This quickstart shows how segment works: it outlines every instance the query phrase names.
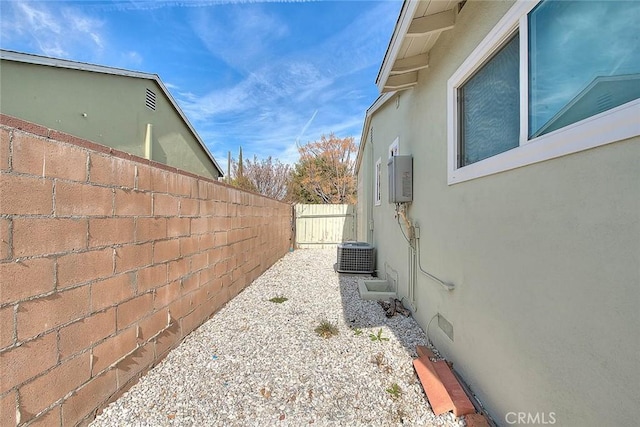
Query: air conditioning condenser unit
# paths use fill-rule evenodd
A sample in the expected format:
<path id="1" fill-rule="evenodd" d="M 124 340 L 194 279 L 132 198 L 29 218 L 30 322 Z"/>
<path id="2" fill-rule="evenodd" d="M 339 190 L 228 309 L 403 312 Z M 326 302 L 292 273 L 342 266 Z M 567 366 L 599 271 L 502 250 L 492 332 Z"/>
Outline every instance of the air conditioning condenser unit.
<path id="1" fill-rule="evenodd" d="M 374 247 L 366 242 L 344 242 L 337 245 L 337 261 L 335 269 L 337 272 L 344 273 L 373 274 L 375 271 L 375 260 Z"/>

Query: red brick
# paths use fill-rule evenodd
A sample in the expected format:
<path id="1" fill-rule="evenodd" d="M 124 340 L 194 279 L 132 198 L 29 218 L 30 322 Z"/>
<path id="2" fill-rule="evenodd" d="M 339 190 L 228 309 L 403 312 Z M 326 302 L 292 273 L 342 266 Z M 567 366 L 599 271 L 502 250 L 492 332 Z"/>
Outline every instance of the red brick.
<path id="1" fill-rule="evenodd" d="M 156 310 L 167 306 L 175 300 L 180 296 L 180 288 L 181 282 L 176 280 L 162 287 L 157 288 L 154 295 L 154 299 L 153 308 Z"/>
<path id="2" fill-rule="evenodd" d="M 54 177 L 78 181 L 85 181 L 87 177 L 87 152 L 75 146 L 57 143 L 47 144 L 46 151 L 45 168 L 45 176 Z"/>
<path id="3" fill-rule="evenodd" d="M 199 236 L 188 236 L 190 237 L 180 238 L 180 254 L 183 256 L 187 256 L 198 252 L 199 242 Z"/>
<path id="4" fill-rule="evenodd" d="M 0 385 L 0 394 L 1 394 L 14 387 L 21 384 L 56 365 L 58 358 L 57 338 L 55 332 L 53 332 L 9 350 L 0 353 L 0 372 L 2 372 L 2 381 Z"/>
<path id="5" fill-rule="evenodd" d="M 117 306 L 117 324 L 118 330 L 122 330 L 146 315 L 152 309 L 153 303 L 153 296 L 150 292 L 132 299 Z"/>
<path id="6" fill-rule="evenodd" d="M 158 263 L 179 258 L 180 256 L 180 243 L 178 239 L 169 239 L 171 240 L 158 241 L 154 243 L 154 247 L 153 262 Z"/>
<path id="7" fill-rule="evenodd" d="M 169 177 L 169 172 L 153 167 L 150 169 L 151 177 L 152 188 L 154 192 L 159 192 L 166 193 L 168 188 L 167 184 Z"/>
<path id="8" fill-rule="evenodd" d="M 131 379 L 138 374 L 139 374 L 150 367 L 155 357 L 154 350 L 154 342 L 150 342 L 145 345 L 138 348 L 130 355 L 116 365 L 118 387 L 124 386 Z"/>
<path id="9" fill-rule="evenodd" d="M 139 293 L 152 289 L 164 286 L 167 282 L 167 264 L 159 264 L 138 271 L 137 280 L 137 288 Z"/>
<path id="10" fill-rule="evenodd" d="M 214 247 L 224 246 L 233 241 L 229 239 L 228 238 L 228 232 L 224 231 L 217 231 L 214 236 Z"/>
<path id="11" fill-rule="evenodd" d="M 433 358 L 434 354 L 429 347 L 420 345 L 416 345 L 416 350 L 418 357 L 422 357 Z"/>
<path id="12" fill-rule="evenodd" d="M 105 338 L 115 333 L 116 329 L 115 307 L 103 312 L 95 313 L 90 316 L 73 323 L 59 330 L 59 349 L 61 358 L 66 358 L 80 351 L 88 348 Z"/>
<path id="13" fill-rule="evenodd" d="M 170 282 L 178 279 L 190 273 L 189 264 L 189 260 L 186 258 L 181 258 L 174 261 L 169 262 L 168 267 L 168 281 Z"/>
<path id="14" fill-rule="evenodd" d="M 166 353 L 178 343 L 181 336 L 181 330 L 179 321 L 172 318 L 172 322 L 170 326 L 158 335 L 155 340 L 155 353 L 157 359 L 161 358 L 166 355 Z"/>
<path id="15" fill-rule="evenodd" d="M 80 183 L 58 182 L 56 185 L 56 193 L 55 197 L 56 205 L 56 216 L 80 216 L 85 215 L 104 216 L 111 215 L 113 211 L 113 189 Z"/>
<path id="16" fill-rule="evenodd" d="M 14 257 L 20 257 L 38 255 L 45 255 L 87 248 L 87 219 L 53 219 L 45 218 L 41 219 L 21 218 L 13 218 L 13 253 Z"/>
<path id="17" fill-rule="evenodd" d="M 167 237 L 175 237 L 186 236 L 190 234 L 190 218 L 169 218 L 167 221 Z"/>
<path id="18" fill-rule="evenodd" d="M 14 333 L 15 329 L 14 312 L 14 306 L 6 306 L 0 309 L 0 349 L 4 348 L 14 343 Z"/>
<path id="19" fill-rule="evenodd" d="M 117 244 L 130 243 L 134 241 L 134 218 L 91 218 L 89 221 L 89 247 L 111 246 Z"/>
<path id="20" fill-rule="evenodd" d="M 120 332 L 116 336 L 109 338 L 102 343 L 93 348 L 92 353 L 94 357 L 93 361 L 92 374 L 94 376 L 107 368 L 131 352 L 136 348 L 137 342 L 136 333 L 137 327 L 132 327 L 128 329 Z"/>
<path id="21" fill-rule="evenodd" d="M 191 271 L 195 272 L 200 270 L 208 266 L 208 254 L 205 252 L 201 252 L 199 253 L 194 255 L 190 257 L 191 267 Z"/>
<path id="22" fill-rule="evenodd" d="M 141 164 L 136 164 L 135 166 L 137 175 L 135 188 L 144 191 L 152 191 L 153 189 L 151 178 L 151 169 L 149 166 Z"/>
<path id="23" fill-rule="evenodd" d="M 61 422 L 61 405 L 56 405 L 48 410 L 30 423 L 28 427 L 45 427 L 58 426 L 62 425 Z"/>
<path id="24" fill-rule="evenodd" d="M 152 243 L 147 243 L 145 244 L 128 245 L 116 248 L 115 263 L 115 269 L 116 273 L 127 271 L 150 265 L 152 261 Z"/>
<path id="25" fill-rule="evenodd" d="M 153 218 L 137 218 L 135 226 L 136 233 L 135 242 L 143 242 L 163 239 L 167 237 L 167 218 L 151 217 Z"/>
<path id="26" fill-rule="evenodd" d="M 180 216 L 197 216 L 199 213 L 199 202 L 197 199 L 185 198 L 180 198 Z"/>
<path id="27" fill-rule="evenodd" d="M 202 324 L 209 316 L 213 312 L 213 308 L 209 306 L 200 305 L 195 308 L 196 309 L 181 319 L 181 327 L 184 334 L 187 334 L 194 330 Z"/>
<path id="28" fill-rule="evenodd" d="M 193 304 L 191 300 L 191 296 L 187 295 L 183 297 L 174 301 L 170 305 L 169 310 L 171 314 L 171 318 L 180 319 L 190 312 L 193 308 Z"/>
<path id="29" fill-rule="evenodd" d="M 92 311 L 99 311 L 105 308 L 116 305 L 133 297 L 135 292 L 134 280 L 135 278 L 135 273 L 126 273 L 96 282 L 91 285 L 91 307 Z"/>
<path id="30" fill-rule="evenodd" d="M 10 160 L 10 144 L 11 134 L 10 130 L 6 129 L 0 129 L 0 170 L 9 170 Z"/>
<path id="31" fill-rule="evenodd" d="M 52 181 L 40 178 L 24 176 L 12 175 L 0 173 L 0 214 L 15 214 L 50 215 L 53 211 L 53 188 Z"/>
<path id="32" fill-rule="evenodd" d="M 437 374 L 447 391 L 453 403 L 453 412 L 456 417 L 473 413 L 475 412 L 475 408 L 454 375 L 450 368 L 444 360 L 433 362 L 433 365 Z"/>
<path id="33" fill-rule="evenodd" d="M 214 268 L 210 267 L 207 267 L 199 271 L 200 277 L 200 281 L 201 285 L 207 284 L 216 278 L 215 272 Z"/>
<path id="34" fill-rule="evenodd" d="M 11 392 L 0 398 L 0 425 L 5 426 L 16 426 L 17 424 L 16 420 L 17 404 L 17 392 Z"/>
<path id="35" fill-rule="evenodd" d="M 467 427 L 488 427 L 490 426 L 486 417 L 481 414 L 469 414 L 465 416 L 465 420 L 466 424 Z"/>
<path id="36" fill-rule="evenodd" d="M 84 317 L 89 311 L 89 286 L 84 286 L 63 292 L 59 292 L 50 296 L 28 301 L 20 304 L 17 313 L 17 331 L 19 340 L 24 340 L 68 322 Z"/>
<path id="37" fill-rule="evenodd" d="M 90 153 L 90 181 L 110 186 L 115 186 L 129 188 L 134 188 L 135 169 L 135 165 L 130 161 L 111 156 L 106 156 L 95 153 Z"/>
<path id="38" fill-rule="evenodd" d="M 105 278 L 113 274 L 113 249 L 107 248 L 108 249 L 97 250 L 80 253 L 74 253 L 58 258 L 58 271 L 57 275 L 58 283 L 58 287 L 62 288 L 86 282 Z"/>
<path id="39" fill-rule="evenodd" d="M 198 186 L 198 182 L 201 178 L 196 175 L 193 175 L 188 172 L 185 172 L 185 175 L 181 176 L 183 180 L 182 185 L 185 189 L 189 187 L 189 193 L 185 195 L 188 196 L 192 199 L 196 199 L 200 198 L 200 195 Z"/>
<path id="40" fill-rule="evenodd" d="M 181 185 L 181 175 L 174 173 L 169 173 L 167 177 L 167 192 L 171 194 L 180 195 L 185 195 L 183 189 Z M 187 195 L 189 194 L 187 189 Z"/>
<path id="41" fill-rule="evenodd" d="M 177 216 L 179 211 L 179 199 L 176 197 L 171 195 L 161 194 L 157 193 L 153 195 L 153 214 L 156 216 Z"/>
<path id="42" fill-rule="evenodd" d="M 89 354 L 85 353 L 75 358 L 65 362 L 55 368 L 48 373 L 26 384 L 19 389 L 21 412 L 27 418 L 31 415 L 38 413 L 63 397 L 68 393 L 74 390 L 88 380 L 90 376 L 90 371 Z M 20 421 L 27 421 L 25 418 Z"/>
<path id="43" fill-rule="evenodd" d="M 191 221 L 191 235 L 198 235 L 203 234 L 208 232 L 209 226 L 209 218 L 200 216 L 202 217 L 192 218 Z"/>
<path id="44" fill-rule="evenodd" d="M 182 293 L 186 295 L 196 289 L 200 286 L 200 273 L 194 273 L 189 276 L 182 278 Z"/>
<path id="45" fill-rule="evenodd" d="M 198 249 L 201 252 L 208 251 L 208 250 L 213 248 L 215 243 L 214 242 L 214 234 L 209 233 L 199 236 Z"/>
<path id="46" fill-rule="evenodd" d="M 9 219 L 4 218 L 0 218 L 0 260 L 11 258 L 11 247 L 10 243 L 11 239 L 11 223 Z"/>
<path id="47" fill-rule="evenodd" d="M 36 175 L 44 176 L 45 143 L 45 139 L 21 132 L 14 132 L 13 139 L 13 145 L 12 168 L 14 171 L 28 173 Z"/>
<path id="48" fill-rule="evenodd" d="M 13 170 L 43 176 L 60 178 L 78 181 L 86 181 L 87 157 L 87 152 L 80 148 L 70 145 L 31 136 L 20 132 L 15 132 L 13 140 Z"/>
<path id="49" fill-rule="evenodd" d="M 8 262 L 0 264 L 0 289 L 2 296 L 2 303 L 16 301 L 45 293 L 54 290 L 54 264 L 53 260 L 45 258 L 31 259 L 18 262 Z"/>
<path id="50" fill-rule="evenodd" d="M 216 277 L 220 277 L 230 271 L 231 269 L 228 264 L 228 260 L 224 260 L 226 261 L 221 261 L 215 264 L 214 271 L 214 276 Z"/>
<path id="51" fill-rule="evenodd" d="M 127 190 L 115 189 L 115 215 L 151 215 L 151 206 L 152 206 L 150 193 L 146 193 L 133 190 Z"/>
<path id="52" fill-rule="evenodd" d="M 199 211 L 201 216 L 211 216 L 215 214 L 216 212 L 216 203 L 218 203 L 214 200 L 208 199 L 206 200 L 200 200 L 200 204 Z"/>
<path id="53" fill-rule="evenodd" d="M 206 180 L 202 179 L 197 179 L 196 185 L 198 190 L 197 197 L 199 199 L 208 199 L 209 197 L 209 188 L 210 182 Z"/>
<path id="54" fill-rule="evenodd" d="M 453 403 L 446 389 L 442 383 L 431 361 L 425 357 L 414 359 L 413 364 L 426 394 L 432 409 L 435 415 L 440 415 L 449 411 L 453 410 Z"/>
<path id="55" fill-rule="evenodd" d="M 116 391 L 117 385 L 116 370 L 110 370 L 97 377 L 90 379 L 92 380 L 78 390 L 62 404 L 62 425 L 67 426 L 73 426 L 89 415 L 102 403 L 106 402 L 112 394 Z"/>
<path id="56" fill-rule="evenodd" d="M 139 324 L 141 330 L 141 334 L 140 339 L 147 341 L 153 336 L 167 327 L 168 321 L 168 310 L 163 309 L 156 312 L 141 320 Z"/>

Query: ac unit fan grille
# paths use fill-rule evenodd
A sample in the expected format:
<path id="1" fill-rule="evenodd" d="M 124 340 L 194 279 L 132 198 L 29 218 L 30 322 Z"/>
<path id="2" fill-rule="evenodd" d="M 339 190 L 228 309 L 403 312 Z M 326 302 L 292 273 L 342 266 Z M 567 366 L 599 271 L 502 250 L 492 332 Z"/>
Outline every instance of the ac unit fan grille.
<path id="1" fill-rule="evenodd" d="M 374 264 L 375 263 L 374 250 L 373 246 L 363 242 L 348 242 L 339 244 L 337 250 L 337 262 L 336 271 L 343 273 L 353 273 L 370 274 L 375 271 Z"/>

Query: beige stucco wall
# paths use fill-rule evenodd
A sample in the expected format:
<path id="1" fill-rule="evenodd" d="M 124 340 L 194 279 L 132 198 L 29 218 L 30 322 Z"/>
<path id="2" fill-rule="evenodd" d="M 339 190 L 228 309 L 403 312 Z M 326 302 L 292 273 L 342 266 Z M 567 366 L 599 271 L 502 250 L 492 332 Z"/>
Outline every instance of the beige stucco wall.
<path id="1" fill-rule="evenodd" d="M 138 78 L 2 60 L 0 64 L 0 87 L 1 91 L 0 108 L 3 113 L 61 131 L 139 156 L 145 156 L 144 146 L 147 124 L 153 124 L 153 140 L 152 159 L 203 176 L 217 178 L 219 173 L 193 134 L 155 81 Z M 145 103 L 147 87 L 156 94 L 156 111 L 146 108 Z"/>
<path id="2" fill-rule="evenodd" d="M 447 185 L 446 81 L 512 4 L 505 2 L 468 2 L 459 16 L 454 29 L 443 33 L 430 54 L 430 67 L 420 72 L 418 87 L 400 93 L 398 106 L 393 98 L 373 115 L 373 162 L 363 163 L 360 172 L 363 178 L 378 157 L 383 157 L 382 206 L 372 208 L 379 274 L 390 268 L 398 271 L 400 296 L 408 295 L 408 250 L 393 213 L 393 206 L 388 203 L 386 152 L 389 144 L 399 136 L 401 154 L 414 155 L 414 201 L 407 212 L 421 227 L 421 264 L 427 271 L 457 286 L 450 292 L 418 272 L 415 290 L 417 309 L 415 316 L 425 330 L 432 317 L 440 312 L 454 327 L 454 340 L 450 340 L 434 321 L 427 332 L 435 344 L 454 365 L 500 425 L 509 425 L 505 417 L 509 412 L 526 412 L 550 422 L 551 412 L 557 426 L 635 425 L 640 415 L 640 235 L 640 138 L 635 138 L 451 186 Z"/>

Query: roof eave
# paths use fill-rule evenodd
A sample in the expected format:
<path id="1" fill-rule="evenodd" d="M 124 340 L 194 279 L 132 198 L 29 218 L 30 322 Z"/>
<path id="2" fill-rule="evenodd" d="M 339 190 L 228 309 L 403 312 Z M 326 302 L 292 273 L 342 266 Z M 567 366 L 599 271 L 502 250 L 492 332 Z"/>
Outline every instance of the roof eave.
<path id="1" fill-rule="evenodd" d="M 369 131 L 368 131 L 371 121 L 371 119 L 374 113 L 391 99 L 396 92 L 388 92 L 380 95 L 368 109 L 367 109 L 361 135 L 360 143 L 358 149 L 358 153 L 356 158 L 355 173 L 357 175 L 359 171 L 362 161 Z"/>
<path id="2" fill-rule="evenodd" d="M 397 57 L 404 38 L 412 21 L 420 0 L 404 0 L 393 34 L 388 46 L 380 69 L 376 80 L 376 84 L 380 92 L 385 92 L 385 86 Z"/>

